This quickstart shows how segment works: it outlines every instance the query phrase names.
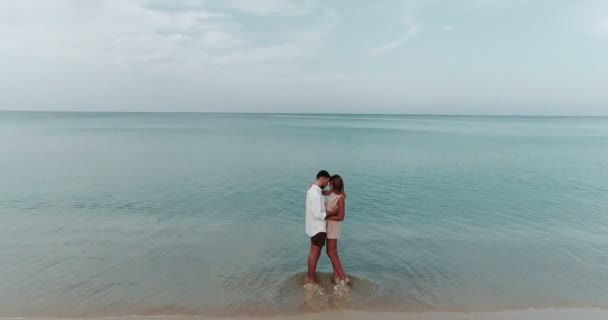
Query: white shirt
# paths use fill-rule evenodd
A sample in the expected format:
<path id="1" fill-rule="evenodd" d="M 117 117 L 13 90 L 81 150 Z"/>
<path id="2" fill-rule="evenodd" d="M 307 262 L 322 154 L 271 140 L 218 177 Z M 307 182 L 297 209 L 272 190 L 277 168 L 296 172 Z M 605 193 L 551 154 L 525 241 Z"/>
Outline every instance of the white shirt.
<path id="1" fill-rule="evenodd" d="M 321 232 L 326 232 L 326 224 L 325 217 L 326 219 L 325 203 L 322 195 L 322 191 L 320 187 L 314 184 L 308 191 L 306 197 L 306 232 L 309 237 L 312 237 L 317 234 Z"/>

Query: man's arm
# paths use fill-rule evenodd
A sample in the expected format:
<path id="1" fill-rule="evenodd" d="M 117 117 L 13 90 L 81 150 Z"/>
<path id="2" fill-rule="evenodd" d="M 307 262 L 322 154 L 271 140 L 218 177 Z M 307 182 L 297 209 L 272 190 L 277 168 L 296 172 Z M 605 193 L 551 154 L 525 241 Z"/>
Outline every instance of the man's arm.
<path id="1" fill-rule="evenodd" d="M 319 220 L 325 220 L 327 216 L 326 212 L 322 209 L 321 201 L 322 201 L 318 193 L 314 192 L 313 191 L 310 195 L 310 203 L 311 213 L 314 219 Z"/>
<path id="2" fill-rule="evenodd" d="M 329 196 L 327 195 L 331 194 L 331 190 L 326 190 L 322 189 L 322 194 L 325 196 Z M 309 189 L 314 185 L 312 184 L 310 184 L 309 187 Z"/>
<path id="3" fill-rule="evenodd" d="M 339 208 L 337 207 L 331 210 L 327 211 L 326 212 L 326 219 L 328 219 L 335 220 L 332 218 L 334 218 L 339 215 Z"/>

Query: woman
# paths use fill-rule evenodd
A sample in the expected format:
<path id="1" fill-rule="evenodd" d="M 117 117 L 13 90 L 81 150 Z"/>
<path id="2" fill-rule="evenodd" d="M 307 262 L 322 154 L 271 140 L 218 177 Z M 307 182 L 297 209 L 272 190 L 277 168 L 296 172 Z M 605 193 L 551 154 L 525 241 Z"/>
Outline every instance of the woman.
<path id="1" fill-rule="evenodd" d="M 331 261 L 333 268 L 333 278 L 336 283 L 348 283 L 349 280 L 343 270 L 339 257 L 337 247 L 337 242 L 340 236 L 341 224 L 345 216 L 345 201 L 344 184 L 342 178 L 338 175 L 333 175 L 330 179 L 329 184 L 331 189 L 328 191 L 323 191 L 323 194 L 327 196 L 326 201 L 326 210 L 330 211 L 337 207 L 338 209 L 338 215 L 327 218 L 327 254 Z"/>

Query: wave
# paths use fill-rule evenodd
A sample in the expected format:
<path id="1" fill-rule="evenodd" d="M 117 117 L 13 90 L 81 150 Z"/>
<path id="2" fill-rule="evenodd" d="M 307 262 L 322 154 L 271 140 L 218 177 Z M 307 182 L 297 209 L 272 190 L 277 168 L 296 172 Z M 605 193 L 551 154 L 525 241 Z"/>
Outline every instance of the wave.
<path id="1" fill-rule="evenodd" d="M 350 309 L 357 305 L 366 305 L 373 304 L 375 300 L 379 299 L 379 292 L 374 282 L 358 276 L 349 275 L 350 283 L 348 286 L 337 285 L 332 282 L 332 273 L 317 273 L 318 279 L 317 285 L 313 287 L 302 287 L 305 279 L 305 273 L 298 273 L 289 277 L 284 281 L 279 290 L 280 303 L 283 304 L 295 303 L 300 305 L 297 309 L 303 312 Z"/>
<path id="2" fill-rule="evenodd" d="M 514 307 L 513 309 L 476 311 L 455 309 L 440 309 L 427 305 L 420 301 L 406 297 L 400 297 L 401 304 L 397 306 L 386 302 L 387 295 L 374 281 L 354 275 L 349 275 L 350 283 L 348 289 L 335 287 L 331 273 L 318 273 L 318 285 L 314 288 L 304 286 L 305 273 L 301 272 L 289 276 L 279 283 L 274 283 L 277 289 L 276 295 L 268 306 L 243 310 L 229 310 L 222 308 L 216 310 L 180 307 L 175 305 L 167 305 L 162 307 L 133 310 L 129 313 L 116 313 L 117 310 L 107 310 L 107 314 L 67 316 L 46 316 L 23 317 L 0 316 L 0 320 L 168 320 L 273 319 L 298 320 L 320 320 L 340 318 L 352 320 L 370 320 L 374 319 L 387 320 L 526 320 L 538 319 L 567 320 L 573 319 L 584 320 L 608 319 L 608 309 L 600 307 L 590 307 L 572 306 L 552 308 L 528 308 Z M 266 282 L 267 278 L 254 279 L 249 273 L 244 276 L 231 279 L 236 283 L 243 285 L 244 279 Z M 273 308 L 279 305 L 279 309 Z"/>
<path id="3" fill-rule="evenodd" d="M 461 312 L 375 312 L 348 310 L 333 311 L 314 313 L 306 313 L 294 315 L 279 315 L 262 317 L 258 316 L 247 317 L 241 316 L 233 318 L 238 320 L 257 319 L 312 320 L 347 319 L 352 320 L 465 320 L 542 320 L 546 319 L 557 320 L 603 320 L 608 319 L 608 310 L 604 309 L 589 308 L 559 309 L 532 309 L 486 312 L 465 313 Z M 59 319 L 68 320 L 225 320 L 230 318 L 223 317 L 188 315 L 130 315 L 126 316 L 116 316 L 89 318 L 83 318 L 21 317 L 0 317 L 0 320 L 55 320 Z"/>

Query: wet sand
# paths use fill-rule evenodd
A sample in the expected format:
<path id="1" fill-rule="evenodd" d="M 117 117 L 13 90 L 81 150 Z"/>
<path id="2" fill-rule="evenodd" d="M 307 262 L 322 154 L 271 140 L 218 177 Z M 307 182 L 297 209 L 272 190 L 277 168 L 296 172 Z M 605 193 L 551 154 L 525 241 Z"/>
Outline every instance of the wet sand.
<path id="1" fill-rule="evenodd" d="M 604 309 L 546 309 L 542 310 L 520 310 L 493 312 L 469 313 L 443 312 L 411 313 L 394 313 L 347 311 L 340 311 L 317 313 L 312 313 L 290 316 L 252 317 L 217 317 L 195 316 L 127 316 L 111 317 L 89 318 L 66 318 L 72 320 L 76 320 L 80 319 L 87 320 L 178 320 L 221 320 L 232 319 L 236 320 L 261 319 L 292 320 L 327 320 L 331 319 L 344 320 L 463 320 L 569 320 L 573 319 L 582 320 L 603 320 L 608 319 L 608 310 Z M 60 319 L 58 318 L 31 318 L 9 317 L 0 317 L 0 320 L 31 320 Z"/>

